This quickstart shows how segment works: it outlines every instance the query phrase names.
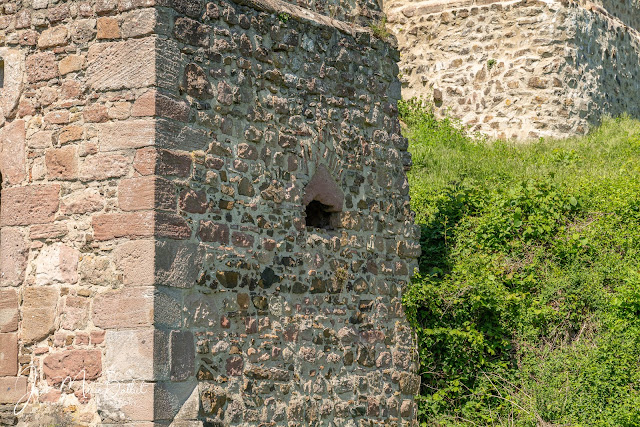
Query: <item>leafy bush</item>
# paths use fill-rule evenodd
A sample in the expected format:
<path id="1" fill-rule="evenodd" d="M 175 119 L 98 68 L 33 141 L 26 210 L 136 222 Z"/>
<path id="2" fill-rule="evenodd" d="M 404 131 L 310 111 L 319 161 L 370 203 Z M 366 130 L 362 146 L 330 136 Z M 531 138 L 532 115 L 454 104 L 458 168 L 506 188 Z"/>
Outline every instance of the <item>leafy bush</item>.
<path id="1" fill-rule="evenodd" d="M 417 99 L 399 104 L 415 165 L 410 175 L 413 208 L 422 230 L 420 271 L 403 298 L 407 315 L 417 334 L 422 382 L 418 413 L 423 426 L 468 425 L 503 425 L 640 426 L 640 123 L 627 118 L 609 119 L 587 137 L 520 144 L 481 140 L 452 119 L 436 120 L 432 108 Z"/>

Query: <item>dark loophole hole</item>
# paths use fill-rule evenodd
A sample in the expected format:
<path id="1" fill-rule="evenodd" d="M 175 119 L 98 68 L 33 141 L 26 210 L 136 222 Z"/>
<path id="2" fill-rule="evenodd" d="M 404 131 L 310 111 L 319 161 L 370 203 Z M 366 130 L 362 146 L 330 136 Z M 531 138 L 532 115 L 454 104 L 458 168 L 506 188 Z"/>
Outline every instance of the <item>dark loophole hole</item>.
<path id="1" fill-rule="evenodd" d="M 4 60 L 0 59 L 0 88 L 3 88 L 4 86 L 4 71 L 5 65 Z"/>
<path id="2" fill-rule="evenodd" d="M 311 227 L 329 230 L 333 230 L 332 221 L 332 217 L 335 213 L 329 212 L 330 207 L 319 202 L 313 199 L 306 207 L 306 217 L 305 219 L 307 227 Z"/>

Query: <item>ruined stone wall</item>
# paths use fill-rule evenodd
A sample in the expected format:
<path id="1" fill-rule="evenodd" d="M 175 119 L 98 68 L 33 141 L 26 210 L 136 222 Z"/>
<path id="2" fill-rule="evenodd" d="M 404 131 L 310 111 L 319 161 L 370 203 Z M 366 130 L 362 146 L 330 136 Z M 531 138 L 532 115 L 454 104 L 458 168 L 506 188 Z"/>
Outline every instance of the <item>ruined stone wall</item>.
<path id="1" fill-rule="evenodd" d="M 632 5 L 615 8 L 620 19 L 592 4 L 528 1 L 506 2 L 433 2 L 409 3 L 400 1 L 386 5 L 392 32 L 398 36 L 401 53 L 401 77 L 404 97 L 419 96 L 434 101 L 439 115 L 449 112 L 477 131 L 500 138 L 518 138 L 559 137 L 584 133 L 605 115 L 615 116 L 626 113 L 640 118 L 640 107 L 636 101 L 640 93 L 640 82 L 636 77 L 640 72 L 640 37 L 638 32 L 624 23 L 636 25 L 637 16 Z"/>
<path id="2" fill-rule="evenodd" d="M 406 424 L 415 418 L 414 396 L 419 380 L 413 373 L 412 335 L 403 317 L 400 295 L 415 264 L 417 232 L 412 223 L 403 164 L 407 165 L 406 140 L 400 136 L 396 106 L 400 94 L 393 48 L 359 28 L 349 34 L 315 20 L 298 20 L 292 8 L 288 21 L 277 16 L 277 4 L 255 4 L 251 7 L 223 1 L 208 6 L 207 15 L 198 21 L 174 12 L 170 17 L 166 43 L 172 50 L 173 68 L 187 71 L 181 86 L 175 84 L 170 94 L 191 105 L 190 124 L 185 116 L 168 124 L 160 137 L 195 161 L 191 175 L 168 178 L 179 193 L 178 212 L 188 223 L 191 231 L 180 247 L 202 262 L 202 270 L 177 283 L 182 309 L 180 340 L 190 346 L 195 343 L 196 355 L 179 379 L 197 379 L 201 401 L 200 417 L 216 425 L 317 425 Z M 344 194 L 330 230 L 305 226 L 305 194 L 311 198 L 310 180 L 319 173 L 332 183 L 321 184 Z M 201 137 L 173 143 L 175 136 L 192 131 Z"/>
<path id="3" fill-rule="evenodd" d="M 53 2 L 3 1 L 0 18 L 0 57 L 5 61 L 0 100 L 2 194 L 0 200 L 0 415 L 3 424 L 40 425 L 168 425 L 256 425 L 263 422 L 284 425 L 410 424 L 416 418 L 413 398 L 418 386 L 412 349 L 412 335 L 404 319 L 400 299 L 419 253 L 403 167 L 411 164 L 397 121 L 397 51 L 362 29 L 284 2 L 111 0 Z M 306 204 L 311 199 L 341 201 L 328 215 L 332 230 L 305 227 Z"/>

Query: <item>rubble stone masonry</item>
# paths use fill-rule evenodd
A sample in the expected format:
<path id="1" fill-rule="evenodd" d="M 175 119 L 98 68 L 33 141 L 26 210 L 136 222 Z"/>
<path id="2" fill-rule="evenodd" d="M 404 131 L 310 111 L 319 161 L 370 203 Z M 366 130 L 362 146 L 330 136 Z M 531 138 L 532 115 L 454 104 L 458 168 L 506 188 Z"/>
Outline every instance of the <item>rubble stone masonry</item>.
<path id="1" fill-rule="evenodd" d="M 303 7 L 277 0 L 16 0 L 0 0 L 0 168 L 2 187 L 0 202 L 0 424 L 39 425 L 312 426 L 416 425 L 414 396 L 419 387 L 412 333 L 403 315 L 401 295 L 414 269 L 419 251 L 405 172 L 411 162 L 396 114 L 400 90 L 396 49 L 361 27 L 379 16 L 379 6 L 365 2 L 337 3 L 342 10 L 320 2 Z"/>
<path id="2" fill-rule="evenodd" d="M 420 96 L 434 103 L 438 114 L 443 115 L 447 113 L 459 118 L 472 129 L 494 137 L 524 139 L 544 137 L 565 137 L 586 132 L 606 115 L 617 116 L 626 113 L 636 118 L 640 118 L 640 36 L 640 4 L 637 0 L 557 1 L 518 0 L 514 1 L 474 0 L 420 1 L 390 0 L 384 3 L 392 31 L 398 38 L 401 54 L 401 77 L 404 97 Z"/>

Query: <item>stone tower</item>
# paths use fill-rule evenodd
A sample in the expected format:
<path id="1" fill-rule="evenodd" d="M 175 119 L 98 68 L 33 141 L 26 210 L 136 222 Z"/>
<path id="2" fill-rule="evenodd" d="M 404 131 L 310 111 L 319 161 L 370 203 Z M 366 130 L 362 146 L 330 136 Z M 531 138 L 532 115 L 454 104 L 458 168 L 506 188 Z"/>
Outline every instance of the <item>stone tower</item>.
<path id="1" fill-rule="evenodd" d="M 544 137 L 562 137 L 585 133 L 606 115 L 617 116 L 626 113 L 640 119 L 640 3 L 636 0 L 557 1 L 517 0 L 465 0 L 425 1 L 389 0 L 385 5 L 392 31 L 398 38 L 401 54 L 401 76 L 404 97 L 421 96 L 433 102 L 439 115 L 448 112 L 476 130 L 495 137 L 525 139 Z"/>
<path id="2" fill-rule="evenodd" d="M 378 4 L 364 1 L 289 3 L 277 0 L 5 0 L 0 2 L 0 107 L 1 144 L 0 423 L 28 425 L 162 425 L 191 426 L 279 425 L 409 425 L 415 422 L 414 396 L 418 389 L 412 334 L 402 312 L 401 294 L 416 264 L 418 232 L 412 221 L 405 170 L 410 164 L 406 141 L 400 134 L 396 103 L 400 96 L 396 48 L 372 36 L 365 26 L 380 15 Z"/>

